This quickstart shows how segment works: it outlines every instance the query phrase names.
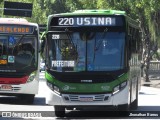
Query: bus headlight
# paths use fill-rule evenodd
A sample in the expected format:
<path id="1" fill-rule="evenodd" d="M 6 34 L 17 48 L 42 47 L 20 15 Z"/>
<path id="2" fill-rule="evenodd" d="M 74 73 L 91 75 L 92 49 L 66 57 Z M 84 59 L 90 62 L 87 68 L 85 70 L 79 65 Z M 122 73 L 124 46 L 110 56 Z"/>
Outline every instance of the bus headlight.
<path id="1" fill-rule="evenodd" d="M 127 83 L 127 81 L 124 82 L 119 85 L 115 87 L 114 86 L 113 93 L 114 94 L 115 94 L 122 90 L 122 89 L 126 87 Z"/>
<path id="2" fill-rule="evenodd" d="M 115 93 L 119 92 L 120 88 L 119 84 L 118 86 L 114 87 L 113 92 L 113 94 L 117 94 Z"/>
<path id="3" fill-rule="evenodd" d="M 27 81 L 28 82 L 30 82 L 34 80 L 36 75 L 36 72 L 32 72 L 34 73 L 31 73 Z"/>
<path id="4" fill-rule="evenodd" d="M 60 95 L 60 91 L 59 87 L 47 81 L 47 86 L 53 91 L 59 95 Z"/>
<path id="5" fill-rule="evenodd" d="M 127 81 L 124 82 L 120 84 L 120 88 L 122 89 L 127 85 Z"/>

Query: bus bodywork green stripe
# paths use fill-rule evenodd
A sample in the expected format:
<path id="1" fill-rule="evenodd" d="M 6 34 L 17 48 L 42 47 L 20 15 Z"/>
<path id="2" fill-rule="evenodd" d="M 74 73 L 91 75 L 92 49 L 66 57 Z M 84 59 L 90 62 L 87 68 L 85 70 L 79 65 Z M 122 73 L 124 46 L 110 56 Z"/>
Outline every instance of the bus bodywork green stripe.
<path id="1" fill-rule="evenodd" d="M 45 75 L 45 79 L 46 77 L 47 81 L 55 85 L 60 88 L 60 91 L 63 92 L 69 92 L 82 93 L 80 92 L 85 93 L 90 93 L 94 92 L 92 93 L 108 92 L 112 92 L 114 87 L 128 80 L 129 76 L 128 78 L 128 73 L 126 73 L 122 75 L 115 80 L 109 83 L 68 83 L 62 82 L 54 78 L 53 76 L 46 72 Z M 68 89 L 65 88 L 69 87 L 68 88 Z"/>

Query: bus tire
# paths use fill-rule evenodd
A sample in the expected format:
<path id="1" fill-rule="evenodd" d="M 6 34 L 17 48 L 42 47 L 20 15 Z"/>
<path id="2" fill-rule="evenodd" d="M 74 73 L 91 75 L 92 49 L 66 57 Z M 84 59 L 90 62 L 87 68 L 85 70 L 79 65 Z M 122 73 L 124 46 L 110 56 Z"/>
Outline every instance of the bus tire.
<path id="1" fill-rule="evenodd" d="M 131 108 L 132 110 L 136 110 L 138 107 L 138 100 L 136 98 L 131 104 Z"/>
<path id="2" fill-rule="evenodd" d="M 61 106 L 54 106 L 55 113 L 56 117 L 65 117 L 65 107 Z"/>
<path id="3" fill-rule="evenodd" d="M 121 104 L 123 105 L 118 105 L 118 111 L 129 111 L 129 105 L 127 104 Z"/>
<path id="4" fill-rule="evenodd" d="M 34 102 L 35 95 L 28 95 L 26 101 L 26 103 L 31 104 L 35 103 Z"/>

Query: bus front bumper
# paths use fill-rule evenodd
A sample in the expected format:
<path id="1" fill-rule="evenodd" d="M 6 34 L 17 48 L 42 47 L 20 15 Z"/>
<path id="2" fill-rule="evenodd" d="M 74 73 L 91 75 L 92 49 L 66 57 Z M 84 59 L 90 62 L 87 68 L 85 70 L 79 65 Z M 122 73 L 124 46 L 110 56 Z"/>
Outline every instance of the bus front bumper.
<path id="1" fill-rule="evenodd" d="M 6 95 L 9 94 L 7 95 L 22 94 L 37 94 L 38 92 L 39 85 L 37 84 L 39 84 L 38 80 L 33 80 L 33 81 L 23 84 L 0 84 L 0 95 Z"/>
<path id="2" fill-rule="evenodd" d="M 126 87 L 117 93 L 115 94 L 91 94 L 87 95 L 83 94 L 65 94 L 59 95 L 51 90 L 48 86 L 47 89 L 48 87 L 46 98 L 46 104 L 52 105 L 69 106 L 75 106 L 79 105 L 77 106 L 90 105 L 92 106 L 97 105 L 95 106 L 99 105 L 101 106 L 102 105 L 111 106 L 109 105 L 115 106 L 125 104 L 129 103 L 128 102 L 128 88 L 129 90 L 128 84 Z"/>

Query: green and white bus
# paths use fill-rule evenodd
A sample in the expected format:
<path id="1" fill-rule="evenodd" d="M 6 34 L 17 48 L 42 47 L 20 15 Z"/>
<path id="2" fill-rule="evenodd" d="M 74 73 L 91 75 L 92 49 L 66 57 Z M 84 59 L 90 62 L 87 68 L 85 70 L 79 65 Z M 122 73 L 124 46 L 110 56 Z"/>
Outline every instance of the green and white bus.
<path id="1" fill-rule="evenodd" d="M 127 16 L 124 11 L 110 10 L 79 10 L 74 12 L 69 13 L 53 14 L 48 17 L 48 21 L 46 34 L 45 49 L 45 53 L 46 71 L 45 76 L 49 90 L 48 95 L 46 99 L 46 103 L 54 106 L 56 116 L 61 117 L 65 115 L 65 109 L 82 109 L 88 107 L 97 107 L 101 108 L 109 106 L 114 106 L 118 108 L 118 110 L 123 110 L 136 109 L 138 105 L 138 92 L 140 89 L 140 76 L 141 46 L 141 38 L 139 30 L 139 24 L 135 21 Z"/>

